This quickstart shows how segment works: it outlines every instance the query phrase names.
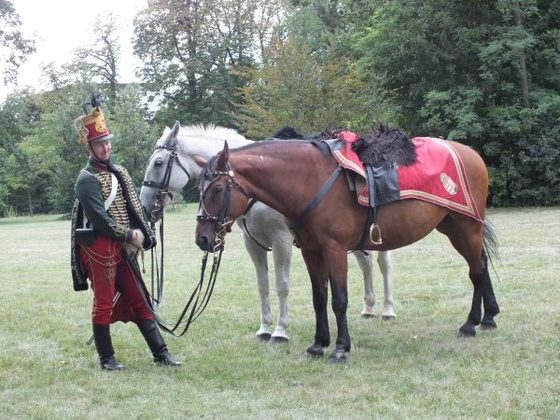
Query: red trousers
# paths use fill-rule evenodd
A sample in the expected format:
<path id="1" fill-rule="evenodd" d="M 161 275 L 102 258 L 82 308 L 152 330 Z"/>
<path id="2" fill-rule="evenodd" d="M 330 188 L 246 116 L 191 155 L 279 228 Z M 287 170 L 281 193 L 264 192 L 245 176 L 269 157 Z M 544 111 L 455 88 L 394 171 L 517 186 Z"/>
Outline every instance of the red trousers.
<path id="1" fill-rule="evenodd" d="M 80 256 L 87 271 L 93 293 L 92 323 L 106 325 L 118 321 L 126 322 L 130 321 L 135 322 L 142 320 L 152 320 L 153 316 L 148 309 L 141 282 L 130 262 L 123 255 L 122 242 L 101 236 L 98 236 L 96 240 L 92 245 L 80 247 Z M 115 295 L 117 291 L 122 294 L 114 305 Z"/>

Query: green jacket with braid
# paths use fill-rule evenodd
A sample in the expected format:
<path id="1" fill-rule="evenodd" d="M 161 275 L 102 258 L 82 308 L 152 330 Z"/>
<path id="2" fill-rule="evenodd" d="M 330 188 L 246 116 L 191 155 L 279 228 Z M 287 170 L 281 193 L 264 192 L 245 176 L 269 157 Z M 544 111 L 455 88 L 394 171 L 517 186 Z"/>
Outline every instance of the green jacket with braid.
<path id="1" fill-rule="evenodd" d="M 72 274 L 75 290 L 87 290 L 87 275 L 81 263 L 79 256 L 79 248 L 75 242 L 75 228 L 86 226 L 94 229 L 96 236 L 104 236 L 124 242 L 131 242 L 133 229 L 140 229 L 144 235 L 143 249 L 152 249 L 156 244 L 155 236 L 144 213 L 132 180 L 126 169 L 109 161 L 107 166 L 94 161 L 90 158 L 85 166 L 78 175 L 75 186 L 76 199 L 72 213 L 71 250 L 71 257 Z M 106 211 L 105 207 L 105 201 L 111 192 L 111 173 L 117 177 L 117 194 Z"/>

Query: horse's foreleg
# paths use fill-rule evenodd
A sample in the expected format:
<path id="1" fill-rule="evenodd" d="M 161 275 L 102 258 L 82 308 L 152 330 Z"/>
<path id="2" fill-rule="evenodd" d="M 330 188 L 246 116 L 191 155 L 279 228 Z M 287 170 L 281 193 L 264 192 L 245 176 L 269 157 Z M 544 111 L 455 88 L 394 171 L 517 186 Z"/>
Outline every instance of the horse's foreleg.
<path id="1" fill-rule="evenodd" d="M 384 287 L 384 306 L 382 316 L 382 320 L 388 320 L 396 317 L 393 307 L 394 303 L 392 292 L 392 266 L 391 255 L 390 251 L 379 251 L 378 253 L 377 262 L 379 267 L 382 274 Z"/>
<path id="2" fill-rule="evenodd" d="M 279 310 L 276 328 L 271 337 L 271 343 L 287 342 L 289 339 L 287 332 L 290 322 L 288 312 L 288 298 L 290 282 L 290 270 L 292 251 L 293 237 L 291 234 L 285 240 L 281 240 L 274 244 L 272 250 L 275 268 L 276 286 L 276 290 L 278 297 L 278 302 Z"/>
<path id="3" fill-rule="evenodd" d="M 351 343 L 347 323 L 347 316 L 348 296 L 346 284 L 344 281 L 340 280 L 331 281 L 332 297 L 332 308 L 336 318 L 337 326 L 337 335 L 336 346 L 335 348 L 329 357 L 329 363 L 346 362 L 346 354 L 351 350 Z"/>
<path id="4" fill-rule="evenodd" d="M 312 252 L 302 247 L 301 252 L 307 268 L 311 281 L 314 311 L 316 320 L 314 342 L 306 351 L 309 356 L 316 357 L 320 357 L 324 355 L 323 348 L 330 346 L 330 336 L 327 311 L 328 295 L 328 285 L 327 281 L 328 277 L 327 271 L 321 254 L 317 252 Z"/>
<path id="5" fill-rule="evenodd" d="M 267 251 L 256 246 L 251 238 L 244 236 L 245 244 L 247 250 L 254 265 L 257 279 L 257 287 L 260 298 L 261 309 L 260 322 L 260 327 L 256 333 L 257 338 L 263 341 L 268 341 L 271 337 L 272 315 L 270 308 L 269 289 L 269 279 L 267 259 Z"/>
<path id="6" fill-rule="evenodd" d="M 329 363 L 337 363 L 346 361 L 346 354 L 351 350 L 351 341 L 348 328 L 347 321 L 348 293 L 347 284 L 347 259 L 345 251 L 332 254 L 324 256 L 328 262 L 329 270 L 329 276 L 332 298 L 332 309 L 335 315 L 337 324 L 337 333 L 336 346 L 329 358 Z"/>

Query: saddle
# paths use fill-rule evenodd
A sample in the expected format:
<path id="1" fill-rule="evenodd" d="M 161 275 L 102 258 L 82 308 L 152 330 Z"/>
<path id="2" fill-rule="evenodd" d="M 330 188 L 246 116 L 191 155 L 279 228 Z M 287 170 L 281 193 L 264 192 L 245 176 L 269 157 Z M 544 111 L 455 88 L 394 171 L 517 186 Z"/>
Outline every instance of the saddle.
<path id="1" fill-rule="evenodd" d="M 478 220 L 482 220 L 472 196 L 462 161 L 456 151 L 446 140 L 428 137 L 419 137 L 408 139 L 399 129 L 382 124 L 376 132 L 371 135 L 362 137 L 350 131 L 340 131 L 336 133 L 336 138 L 322 141 L 335 159 L 345 171 L 350 189 L 356 192 L 358 203 L 369 208 L 368 226 L 370 231 L 370 240 L 378 245 L 382 243 L 381 233 L 377 224 L 377 212 L 379 207 L 392 202 L 410 198 L 426 201 L 461 213 Z"/>
<path id="2" fill-rule="evenodd" d="M 350 131 L 343 130 L 336 133 L 337 138 L 324 141 L 329 147 L 331 153 L 345 170 L 350 189 L 356 191 L 358 202 L 362 205 L 375 209 L 379 206 L 400 200 L 400 190 L 397 173 L 397 166 L 405 164 L 416 159 L 414 146 L 411 142 L 409 155 L 404 156 L 395 152 L 398 148 L 396 143 L 387 144 L 392 140 L 378 141 L 379 136 L 374 139 L 365 139 Z M 405 136 L 404 140 L 409 141 Z"/>

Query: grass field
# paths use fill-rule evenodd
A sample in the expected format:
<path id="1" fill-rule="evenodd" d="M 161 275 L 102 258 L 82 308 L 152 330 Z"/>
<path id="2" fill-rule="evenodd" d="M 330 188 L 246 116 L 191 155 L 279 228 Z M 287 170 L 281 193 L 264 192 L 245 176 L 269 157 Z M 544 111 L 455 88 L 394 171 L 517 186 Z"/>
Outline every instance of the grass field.
<path id="1" fill-rule="evenodd" d="M 243 245 L 239 227 L 228 236 L 216 288 L 207 309 L 182 338 L 165 335 L 170 351 L 185 364 L 179 369 L 154 367 L 147 347 L 134 324 L 116 324 L 111 328 L 118 359 L 126 366 L 122 372 L 100 371 L 94 348 L 84 343 L 90 334 L 91 291 L 73 292 L 69 266 L 69 221 L 55 215 L 0 219 L 0 283 L 2 290 L 0 321 L 0 419 L 9 419 L 345 419 L 385 418 L 390 419 L 560 419 L 560 208 L 491 209 L 489 217 L 499 238 L 501 259 L 495 262 L 497 274 L 491 272 L 500 308 L 497 330 L 480 332 L 475 339 L 459 339 L 456 335 L 468 312 L 472 291 L 466 265 L 443 236 L 435 232 L 414 245 L 393 252 L 394 289 L 396 320 L 360 319 L 363 285 L 356 262 L 350 258 L 348 320 L 353 347 L 347 364 L 329 366 L 324 360 L 306 359 L 303 354 L 314 338 L 314 318 L 309 281 L 299 251 L 294 249 L 289 307 L 291 322 L 289 344 L 273 345 L 259 342 L 254 336 L 259 324 L 259 302 L 252 265 Z M 195 204 L 166 212 L 166 277 L 164 301 L 158 312 L 169 321 L 175 321 L 199 278 L 202 253 L 194 244 Z M 381 279 L 377 270 L 374 287 L 382 297 Z M 275 317 L 277 300 L 274 293 L 271 299 Z M 334 319 L 331 315 L 331 335 L 336 336 Z M 149 272 L 150 255 L 146 253 L 146 268 Z"/>

